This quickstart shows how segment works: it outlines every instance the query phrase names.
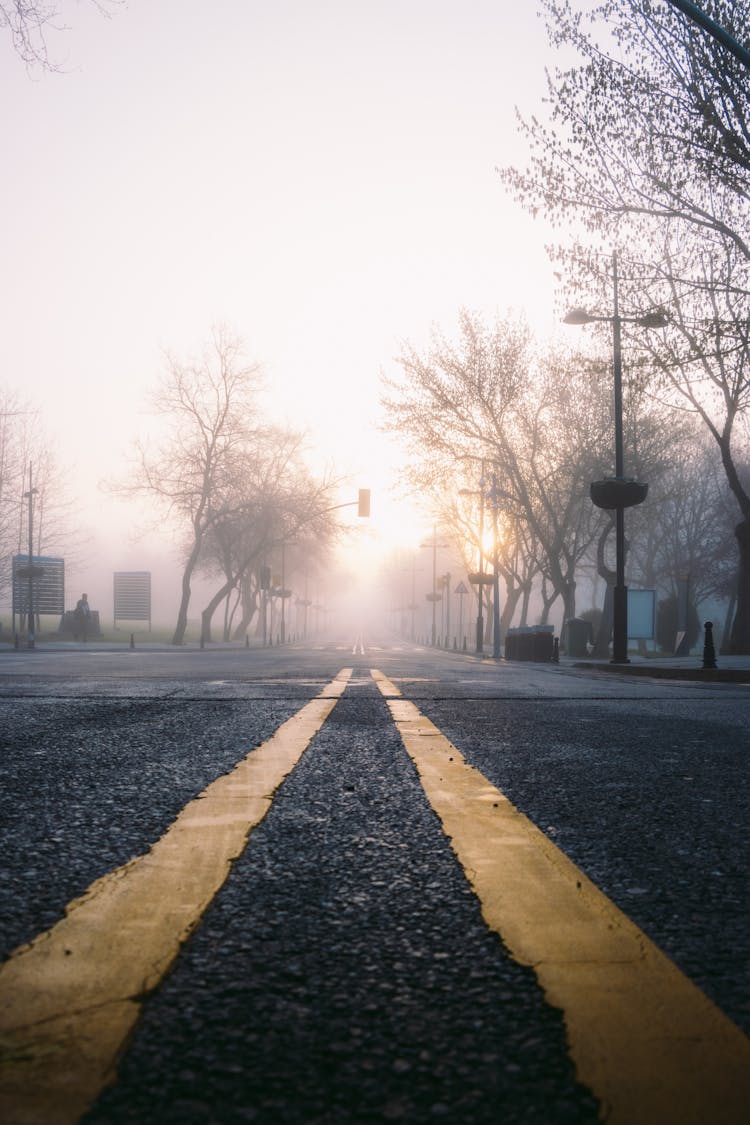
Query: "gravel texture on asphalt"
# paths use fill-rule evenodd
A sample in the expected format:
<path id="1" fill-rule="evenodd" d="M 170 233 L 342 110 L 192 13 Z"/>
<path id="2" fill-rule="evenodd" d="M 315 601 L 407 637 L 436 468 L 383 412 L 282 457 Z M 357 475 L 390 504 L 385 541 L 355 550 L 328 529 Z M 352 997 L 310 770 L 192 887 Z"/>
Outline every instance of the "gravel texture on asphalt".
<path id="1" fill-rule="evenodd" d="M 750 737 L 744 701 L 730 705 L 714 700 L 632 702 L 466 701 L 461 705 L 422 697 L 417 704 L 477 768 L 526 814 L 744 1030 L 750 1033 L 750 964 L 746 952 L 750 918 L 748 824 L 750 820 Z M 425 695 L 420 685 L 402 684 L 405 695 Z"/>
<path id="2" fill-rule="evenodd" d="M 303 705 L 304 700 L 257 701 L 253 703 L 213 700 L 194 702 L 147 698 L 77 702 L 41 698 L 34 700 L 3 700 L 2 768 L 3 782 L 0 792 L 0 843 L 3 859 L 0 875 L 0 956 L 59 921 L 68 902 L 82 893 L 93 880 L 149 849 L 185 805 L 218 776 L 229 771 L 247 752 L 270 736 L 281 723 Z"/>
<path id="3" fill-rule="evenodd" d="M 337 1125 L 382 1121 L 560 1125 L 598 1121 L 596 1101 L 576 1081 L 566 1051 L 562 1015 L 545 1003 L 532 972 L 515 964 L 486 924 L 373 682 L 356 678 L 281 790 L 164 984 L 145 1003 L 142 1019 L 121 1065 L 117 1085 L 104 1092 L 85 1119 L 88 1125 L 257 1122 L 266 1125 Z"/>

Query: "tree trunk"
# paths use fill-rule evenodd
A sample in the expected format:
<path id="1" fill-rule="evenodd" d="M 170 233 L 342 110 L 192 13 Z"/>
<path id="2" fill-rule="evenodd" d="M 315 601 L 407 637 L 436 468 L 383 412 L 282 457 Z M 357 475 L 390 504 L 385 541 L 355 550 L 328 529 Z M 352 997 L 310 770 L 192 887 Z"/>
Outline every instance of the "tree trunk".
<path id="1" fill-rule="evenodd" d="M 614 589 L 614 574 L 611 580 L 607 579 L 601 617 L 593 648 L 592 655 L 600 659 L 607 659 L 610 654 L 610 643 L 613 625 Z"/>
<path id="2" fill-rule="evenodd" d="M 501 639 L 504 639 L 508 628 L 515 612 L 515 610 L 522 593 L 522 588 L 519 586 L 514 586 L 509 589 L 506 588 L 506 597 L 500 620 L 500 631 Z"/>
<path id="3" fill-rule="evenodd" d="M 182 592 L 176 625 L 172 640 L 172 645 L 183 645 L 187 624 L 187 616 L 191 593 L 191 578 L 200 553 L 201 543 L 196 541 L 186 562 L 182 578 Z"/>
<path id="4" fill-rule="evenodd" d="M 734 618 L 736 603 L 736 590 L 731 596 L 727 606 L 723 628 L 720 652 L 721 655 L 731 655 L 731 637 L 732 625 Z"/>
<path id="5" fill-rule="evenodd" d="M 565 583 L 562 591 L 563 603 L 563 615 L 565 621 L 575 617 L 576 613 L 576 589 L 577 585 L 575 579 L 572 578 Z"/>
<path id="6" fill-rule="evenodd" d="M 519 623 L 521 627 L 526 627 L 528 623 L 528 614 L 531 594 L 532 592 L 532 583 L 525 583 L 523 589 L 523 596 L 520 619 Z"/>
<path id="7" fill-rule="evenodd" d="M 201 639 L 203 643 L 211 642 L 212 638 L 211 633 L 211 625 L 213 614 L 224 599 L 228 597 L 235 585 L 235 579 L 228 579 L 211 599 L 208 604 L 201 613 Z"/>
<path id="8" fill-rule="evenodd" d="M 541 594 L 543 606 L 539 622 L 542 626 L 548 624 L 549 614 L 552 606 L 557 598 L 558 594 L 557 590 L 553 589 L 552 593 L 548 596 L 546 589 L 546 585 L 543 584 Z"/>
<path id="9" fill-rule="evenodd" d="M 735 655 L 750 655 L 750 519 L 745 519 L 738 524 L 735 530 L 738 544 L 739 554 L 738 580 L 736 610 L 732 630 L 730 652 Z"/>
<path id="10" fill-rule="evenodd" d="M 241 619 L 233 634 L 233 639 L 241 639 L 247 631 L 258 608 L 258 595 L 257 590 L 251 590 L 251 582 L 248 576 L 242 583 L 242 614 Z"/>
<path id="11" fill-rule="evenodd" d="M 605 559 L 605 549 L 606 543 L 613 526 L 612 520 L 601 533 L 597 545 L 597 571 L 600 577 L 605 580 L 605 592 L 601 619 L 595 640 L 592 655 L 601 659 L 607 658 L 609 654 L 613 623 L 614 589 L 616 581 L 616 572 L 607 567 Z"/>

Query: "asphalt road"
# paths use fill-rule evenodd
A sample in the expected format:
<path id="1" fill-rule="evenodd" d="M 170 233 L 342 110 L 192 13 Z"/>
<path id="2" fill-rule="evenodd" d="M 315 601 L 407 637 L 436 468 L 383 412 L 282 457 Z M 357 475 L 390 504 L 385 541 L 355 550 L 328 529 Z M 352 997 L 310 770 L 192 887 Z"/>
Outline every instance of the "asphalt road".
<path id="1" fill-rule="evenodd" d="M 485 921 L 477 898 L 428 799 L 370 671 L 379 668 L 489 781 L 556 844 L 736 1025 L 750 1032 L 748 869 L 748 686 L 643 680 L 551 666 L 502 664 L 407 646 L 333 644 L 316 648 L 104 651 L 100 649 L 0 653 L 0 695 L 3 786 L 0 795 L 0 940 L 4 956 L 55 924 L 93 881 L 147 852 L 191 801 L 317 696 L 344 667 L 353 670 L 344 694 L 285 781 L 168 975 L 143 997 L 136 1031 L 117 1065 L 117 1081 L 93 1102 L 88 1122 L 539 1122 L 594 1122 L 607 1107 L 577 1079 L 562 1012 L 548 1002 L 533 970 L 517 962 Z M 114 935 L 110 952 L 114 962 L 134 956 Z"/>

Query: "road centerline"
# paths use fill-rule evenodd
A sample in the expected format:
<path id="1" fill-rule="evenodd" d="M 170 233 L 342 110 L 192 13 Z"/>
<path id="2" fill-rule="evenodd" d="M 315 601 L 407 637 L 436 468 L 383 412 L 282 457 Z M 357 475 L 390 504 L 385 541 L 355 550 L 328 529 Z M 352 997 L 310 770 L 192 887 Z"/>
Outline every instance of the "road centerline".
<path id="1" fill-rule="evenodd" d="M 477 770 L 467 764 L 459 750 L 378 669 L 370 672 L 385 700 L 430 801 L 477 896 L 487 924 L 498 933 L 517 962 L 532 967 L 550 1003 L 564 1011 L 571 1053 L 581 1082 L 589 1086 L 601 1102 L 607 1121 L 616 1125 L 660 1125 L 671 1119 L 686 1125 L 733 1125 L 746 1121 L 750 1095 L 750 1041 L 568 858 Z"/>
<path id="2" fill-rule="evenodd" d="M 76 1121 L 114 1075 L 117 1056 L 137 1021 L 142 997 L 157 986 L 229 874 L 232 862 L 244 851 L 249 834 L 267 813 L 275 792 L 329 716 L 350 680 L 352 669 L 346 668 L 263 743 L 186 805 L 163 836 L 146 852 L 94 882 L 82 896 L 68 905 L 64 919 L 13 954 L 0 970 L 0 1117 L 10 1125 L 38 1123 L 65 1125 Z"/>

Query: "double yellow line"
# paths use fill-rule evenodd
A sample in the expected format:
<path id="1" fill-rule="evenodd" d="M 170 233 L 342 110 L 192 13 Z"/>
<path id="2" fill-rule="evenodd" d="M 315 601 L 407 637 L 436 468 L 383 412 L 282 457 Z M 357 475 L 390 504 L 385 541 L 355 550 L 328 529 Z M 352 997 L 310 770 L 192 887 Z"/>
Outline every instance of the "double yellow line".
<path id="1" fill-rule="evenodd" d="M 579 1080 L 593 1091 L 601 1103 L 603 1119 L 617 1125 L 734 1125 L 750 1122 L 750 1041 L 572 862 L 479 772 L 467 764 L 458 750 L 381 673 L 373 672 L 427 795 L 478 898 L 488 926 L 499 934 L 515 961 L 533 968 L 550 1004 L 563 1010 L 570 1049 Z"/>
<path id="2" fill-rule="evenodd" d="M 571 1053 L 581 1081 L 595 1091 L 607 1121 L 629 1125 L 735 1125 L 750 1118 L 750 1041 L 523 815 L 377 670 L 371 672 L 420 776 L 423 787 L 480 902 L 487 924 L 499 933 L 514 959 L 534 969 L 550 1003 L 564 1010 Z M 249 834 L 269 809 L 274 794 L 330 714 L 352 676 L 346 669 L 257 749 L 185 807 L 164 836 L 148 852 L 101 879 L 67 908 L 65 919 L 18 951 L 0 970 L 0 1118 L 8 1125 L 68 1125 L 79 1119 L 104 1086 L 114 1080 L 117 1059 L 139 1016 L 141 998 L 157 986 L 245 847 Z"/>

